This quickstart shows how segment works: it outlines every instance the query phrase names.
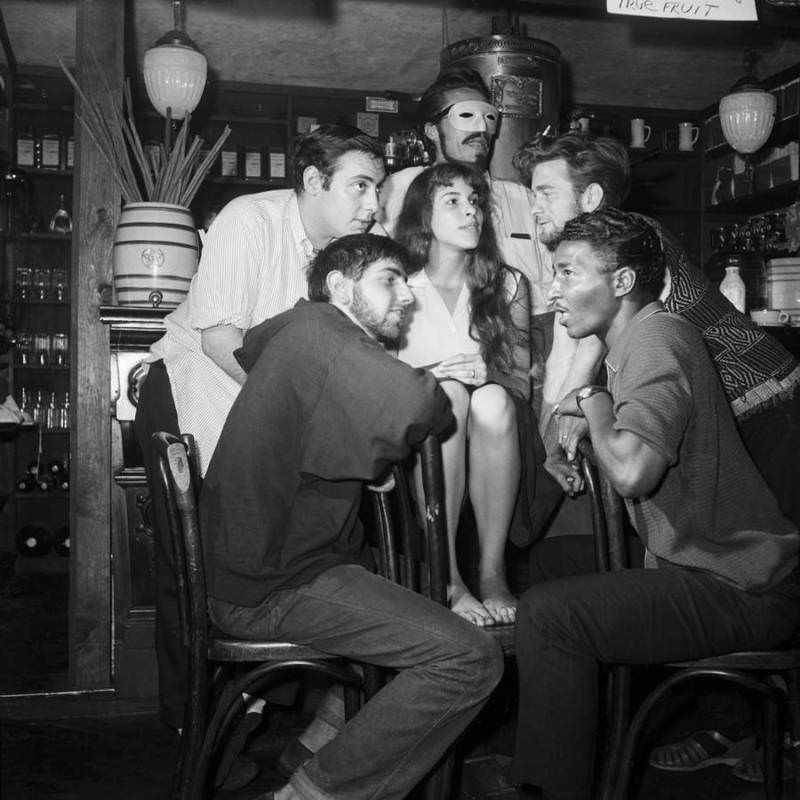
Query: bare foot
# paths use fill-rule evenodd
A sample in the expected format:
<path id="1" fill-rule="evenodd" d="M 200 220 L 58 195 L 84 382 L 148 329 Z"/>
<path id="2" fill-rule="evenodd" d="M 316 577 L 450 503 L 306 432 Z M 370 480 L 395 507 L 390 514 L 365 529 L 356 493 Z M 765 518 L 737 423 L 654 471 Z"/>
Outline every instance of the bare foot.
<path id="1" fill-rule="evenodd" d="M 486 607 L 472 595 L 464 585 L 450 585 L 448 593 L 450 600 L 450 607 L 452 611 L 478 627 L 486 627 L 494 624 L 494 619 Z"/>
<path id="2" fill-rule="evenodd" d="M 503 575 L 494 574 L 481 577 L 480 586 L 483 605 L 497 624 L 514 624 L 516 616 L 517 600 L 511 593 Z"/>

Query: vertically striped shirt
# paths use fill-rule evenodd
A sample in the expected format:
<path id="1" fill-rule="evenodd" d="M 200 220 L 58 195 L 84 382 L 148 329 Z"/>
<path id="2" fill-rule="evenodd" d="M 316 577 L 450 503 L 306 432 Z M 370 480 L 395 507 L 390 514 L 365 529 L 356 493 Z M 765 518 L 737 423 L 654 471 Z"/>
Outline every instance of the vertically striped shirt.
<path id="1" fill-rule="evenodd" d="M 202 352 L 201 331 L 218 325 L 233 325 L 244 331 L 293 306 L 298 299 L 307 297 L 306 269 L 313 255 L 313 249 L 301 222 L 296 194 L 291 190 L 277 190 L 238 197 L 225 206 L 214 221 L 205 239 L 198 271 L 193 280 L 186 300 L 165 319 L 166 334 L 151 347 L 151 359 L 163 359 L 169 375 L 181 432 L 191 432 L 197 440 L 202 473 L 206 469 L 229 411 L 241 386 Z"/>

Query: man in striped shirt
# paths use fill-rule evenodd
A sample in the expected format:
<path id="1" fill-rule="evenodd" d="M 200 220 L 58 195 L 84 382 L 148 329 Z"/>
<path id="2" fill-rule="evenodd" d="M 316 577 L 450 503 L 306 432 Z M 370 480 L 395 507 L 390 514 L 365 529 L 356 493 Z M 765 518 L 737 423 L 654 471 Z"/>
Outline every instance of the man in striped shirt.
<path id="1" fill-rule="evenodd" d="M 151 347 L 151 365 L 141 390 L 134 428 L 150 472 L 150 435 L 158 430 L 192 433 L 197 441 L 201 470 L 204 475 L 228 414 L 247 376 L 233 357 L 248 329 L 293 306 L 298 299 L 307 297 L 306 270 L 315 252 L 342 235 L 367 232 L 378 209 L 378 189 L 385 176 L 380 142 L 350 126 L 328 125 L 298 139 L 293 156 L 294 189 L 277 190 L 237 197 L 222 209 L 207 232 L 198 270 L 185 301 L 165 319 L 166 334 Z M 162 719 L 171 727 L 182 725 L 185 667 L 178 629 L 174 571 L 168 542 L 164 503 L 153 495 L 154 523 L 156 534 L 156 649 L 159 667 L 159 689 Z"/>

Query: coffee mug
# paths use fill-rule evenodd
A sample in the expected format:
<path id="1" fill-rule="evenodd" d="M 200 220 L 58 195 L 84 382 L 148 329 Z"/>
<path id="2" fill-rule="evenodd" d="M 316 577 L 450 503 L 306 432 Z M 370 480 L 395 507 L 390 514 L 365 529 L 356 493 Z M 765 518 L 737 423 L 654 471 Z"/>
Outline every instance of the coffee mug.
<path id="1" fill-rule="evenodd" d="M 643 148 L 649 139 L 651 134 L 651 130 L 650 126 L 646 125 L 644 119 L 638 118 L 631 119 L 631 141 L 630 146 L 633 148 Z"/>
<path id="2" fill-rule="evenodd" d="M 698 139 L 700 131 L 698 127 L 689 122 L 681 122 L 678 126 L 678 146 L 680 151 L 692 151 L 694 146 Z"/>
<path id="3" fill-rule="evenodd" d="M 751 319 L 759 325 L 784 325 L 789 323 L 791 318 L 790 314 L 786 311 L 770 309 L 762 309 L 758 310 L 750 310 Z"/>

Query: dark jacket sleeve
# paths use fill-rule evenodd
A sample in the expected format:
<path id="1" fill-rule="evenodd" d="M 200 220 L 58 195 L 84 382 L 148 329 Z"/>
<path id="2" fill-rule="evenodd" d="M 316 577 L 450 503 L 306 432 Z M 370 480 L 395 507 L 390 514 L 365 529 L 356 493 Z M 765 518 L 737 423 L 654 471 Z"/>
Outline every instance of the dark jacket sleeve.
<path id="1" fill-rule="evenodd" d="M 344 347 L 331 364 L 307 429 L 302 435 L 300 471 L 328 480 L 375 480 L 392 464 L 402 460 L 431 433 L 440 435 L 454 423 L 448 399 L 430 372 L 408 366 L 389 355 L 381 345 L 365 338 L 359 347 Z"/>

